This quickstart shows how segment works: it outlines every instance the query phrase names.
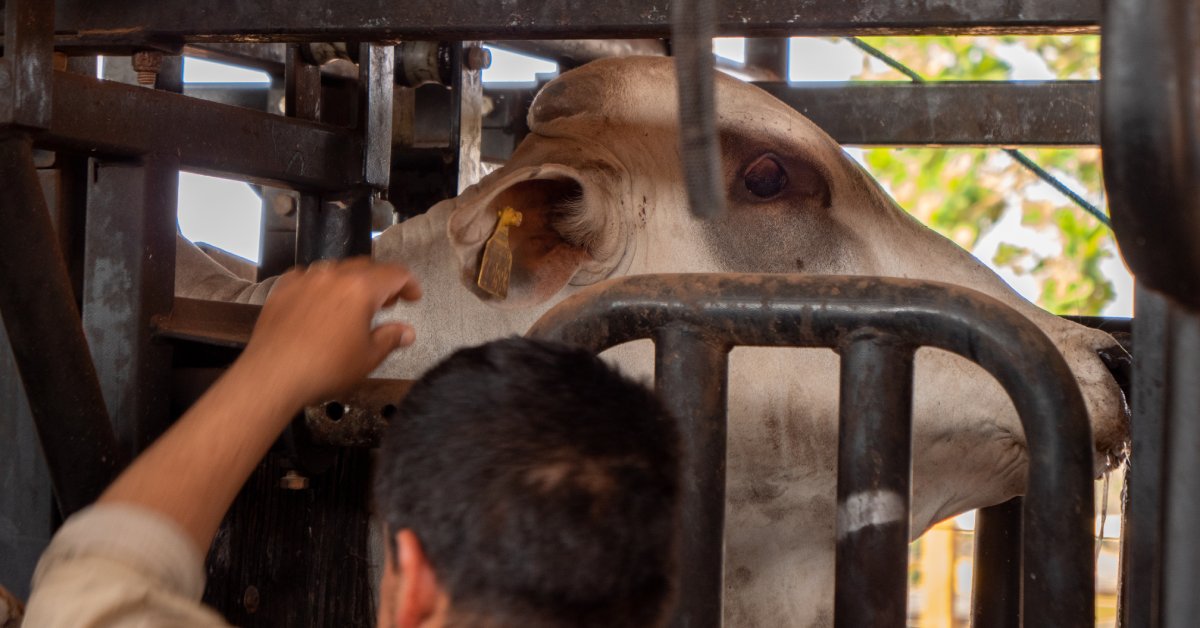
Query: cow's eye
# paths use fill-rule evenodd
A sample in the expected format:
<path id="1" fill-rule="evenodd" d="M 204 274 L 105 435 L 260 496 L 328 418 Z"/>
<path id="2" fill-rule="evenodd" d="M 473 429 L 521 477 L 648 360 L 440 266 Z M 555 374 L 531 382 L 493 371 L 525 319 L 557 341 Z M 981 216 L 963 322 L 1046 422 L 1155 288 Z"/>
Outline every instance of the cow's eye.
<path id="1" fill-rule="evenodd" d="M 762 199 L 770 199 L 780 194 L 786 186 L 788 181 L 787 174 L 783 167 L 775 157 L 770 155 L 764 155 L 756 160 L 747 167 L 743 174 L 744 184 L 749 192 Z"/>

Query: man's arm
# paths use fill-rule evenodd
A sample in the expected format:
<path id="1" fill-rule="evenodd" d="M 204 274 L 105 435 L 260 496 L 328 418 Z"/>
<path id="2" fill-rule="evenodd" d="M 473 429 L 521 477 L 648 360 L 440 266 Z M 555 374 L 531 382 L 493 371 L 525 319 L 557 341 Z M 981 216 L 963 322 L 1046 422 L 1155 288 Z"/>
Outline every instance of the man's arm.
<path id="1" fill-rule="evenodd" d="M 226 374 L 169 430 L 126 469 L 98 500 L 103 504 L 129 503 L 158 513 L 179 524 L 203 555 L 232 500 L 272 443 L 302 406 L 337 394 L 361 380 L 395 349 L 413 343 L 414 328 L 398 322 L 371 329 L 372 318 L 380 309 L 398 299 L 415 300 L 421 297 L 419 284 L 403 267 L 373 263 L 364 258 L 338 263 L 321 262 L 305 270 L 293 270 L 279 280 L 266 303 L 247 348 Z"/>

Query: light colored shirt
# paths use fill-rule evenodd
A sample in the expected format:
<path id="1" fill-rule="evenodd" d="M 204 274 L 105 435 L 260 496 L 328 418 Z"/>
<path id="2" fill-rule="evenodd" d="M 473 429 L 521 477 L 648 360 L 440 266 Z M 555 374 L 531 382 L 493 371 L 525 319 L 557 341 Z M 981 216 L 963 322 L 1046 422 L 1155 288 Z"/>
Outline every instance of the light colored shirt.
<path id="1" fill-rule="evenodd" d="M 28 628 L 229 627 L 220 615 L 200 603 L 205 581 L 203 558 L 177 523 L 151 511 L 125 504 L 99 504 L 75 514 L 62 526 L 42 556 L 35 571 L 23 625 Z"/>

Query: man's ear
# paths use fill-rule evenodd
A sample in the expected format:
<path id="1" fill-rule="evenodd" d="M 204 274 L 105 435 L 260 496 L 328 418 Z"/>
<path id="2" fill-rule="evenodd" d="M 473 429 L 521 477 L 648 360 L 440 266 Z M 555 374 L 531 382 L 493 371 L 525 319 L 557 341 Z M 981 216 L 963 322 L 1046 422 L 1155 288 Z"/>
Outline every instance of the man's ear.
<path id="1" fill-rule="evenodd" d="M 601 191 L 585 189 L 583 176 L 575 169 L 559 164 L 545 164 L 494 173 L 457 199 L 448 224 L 448 236 L 460 264 L 463 282 L 479 296 L 501 307 L 520 307 L 544 302 L 563 288 L 581 269 L 585 270 L 610 253 L 615 241 L 614 226 L 604 208 L 606 199 L 594 198 Z M 508 295 L 503 301 L 490 296 L 475 285 L 485 244 L 496 228 L 499 212 L 508 206 L 522 213 L 522 224 L 509 230 L 512 263 Z"/>
<path id="2" fill-rule="evenodd" d="M 436 624 L 435 620 L 447 611 L 448 599 L 437 583 L 437 578 L 414 532 L 408 529 L 401 529 L 394 537 L 396 575 L 392 623 L 397 628 L 415 628 Z"/>

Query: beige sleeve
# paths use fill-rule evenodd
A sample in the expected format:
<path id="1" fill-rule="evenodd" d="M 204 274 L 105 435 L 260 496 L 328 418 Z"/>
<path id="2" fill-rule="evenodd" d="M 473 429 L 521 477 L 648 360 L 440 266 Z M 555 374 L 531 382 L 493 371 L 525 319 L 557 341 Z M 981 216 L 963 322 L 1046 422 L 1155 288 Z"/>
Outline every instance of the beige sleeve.
<path id="1" fill-rule="evenodd" d="M 159 626 L 181 627 L 228 626 L 219 615 L 199 602 L 204 586 L 203 558 L 179 526 L 154 512 L 128 505 L 104 504 L 86 509 L 71 517 L 58 532 L 41 558 L 34 574 L 32 593 L 26 609 L 24 626 L 44 628 L 125 628 Z"/>

